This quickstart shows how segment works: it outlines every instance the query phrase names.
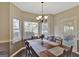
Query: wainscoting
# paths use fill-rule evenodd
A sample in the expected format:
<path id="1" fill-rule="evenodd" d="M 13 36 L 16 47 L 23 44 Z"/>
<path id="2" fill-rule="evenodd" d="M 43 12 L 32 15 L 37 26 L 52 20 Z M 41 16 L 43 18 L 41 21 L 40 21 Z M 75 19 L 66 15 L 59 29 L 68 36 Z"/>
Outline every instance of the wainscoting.
<path id="1" fill-rule="evenodd" d="M 5 43 L 0 43 L 0 57 L 8 57 L 9 55 L 9 44 L 10 46 L 9 42 L 3 42 Z"/>
<path id="2" fill-rule="evenodd" d="M 20 49 L 24 46 L 24 42 L 23 41 L 19 41 L 13 44 L 10 42 L 6 42 L 0 43 L 0 57 L 9 57 L 10 56 Z"/>
<path id="3" fill-rule="evenodd" d="M 79 52 L 79 40 L 77 40 L 77 52 Z"/>
<path id="4" fill-rule="evenodd" d="M 19 41 L 15 43 L 11 44 L 13 43 L 10 43 L 10 56 L 16 52 L 24 46 L 24 44 L 22 40 L 20 41 Z"/>

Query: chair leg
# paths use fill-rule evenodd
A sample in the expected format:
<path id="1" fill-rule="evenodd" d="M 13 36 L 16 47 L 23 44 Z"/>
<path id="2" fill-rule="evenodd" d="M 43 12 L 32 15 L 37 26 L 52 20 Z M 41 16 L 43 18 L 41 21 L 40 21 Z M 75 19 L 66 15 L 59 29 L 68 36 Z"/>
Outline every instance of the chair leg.
<path id="1" fill-rule="evenodd" d="M 26 49 L 25 51 L 25 57 L 29 56 L 28 55 L 28 53 Z"/>
<path id="2" fill-rule="evenodd" d="M 29 50 L 26 51 L 26 56 L 28 57 L 32 57 L 31 51 Z"/>
<path id="3" fill-rule="evenodd" d="M 32 57 L 32 53 L 30 49 L 26 49 L 25 52 L 25 57 Z"/>

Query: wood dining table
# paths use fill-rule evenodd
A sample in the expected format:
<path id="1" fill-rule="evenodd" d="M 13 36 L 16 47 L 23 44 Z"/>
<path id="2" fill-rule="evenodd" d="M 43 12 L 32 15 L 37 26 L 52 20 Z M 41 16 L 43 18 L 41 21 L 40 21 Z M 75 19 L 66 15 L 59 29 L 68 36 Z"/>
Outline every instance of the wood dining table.
<path id="1" fill-rule="evenodd" d="M 62 53 L 63 55 L 64 48 L 61 47 L 57 44 L 59 43 L 52 42 L 46 41 L 48 40 L 43 40 L 44 45 L 43 43 L 43 45 L 41 44 L 42 40 L 38 39 L 36 40 L 28 40 L 29 43 L 33 50 L 38 56 L 39 57 L 56 57 L 61 55 Z"/>

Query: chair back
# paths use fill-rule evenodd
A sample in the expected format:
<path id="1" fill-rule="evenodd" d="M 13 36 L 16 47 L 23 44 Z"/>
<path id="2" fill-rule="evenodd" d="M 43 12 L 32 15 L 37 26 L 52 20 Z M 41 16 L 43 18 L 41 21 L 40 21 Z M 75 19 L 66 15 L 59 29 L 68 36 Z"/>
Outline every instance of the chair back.
<path id="1" fill-rule="evenodd" d="M 73 46 L 71 46 L 67 52 L 67 56 L 69 56 L 70 57 L 72 52 Z"/>
<path id="2" fill-rule="evenodd" d="M 56 42 L 59 43 L 60 46 L 64 45 L 63 44 L 63 39 L 56 39 Z"/>
<path id="3" fill-rule="evenodd" d="M 65 49 L 63 52 L 63 56 L 70 57 L 71 57 L 73 46 L 72 46 L 66 51 Z"/>
<path id="4" fill-rule="evenodd" d="M 25 45 L 27 49 L 31 49 L 30 48 L 29 42 L 25 41 Z"/>

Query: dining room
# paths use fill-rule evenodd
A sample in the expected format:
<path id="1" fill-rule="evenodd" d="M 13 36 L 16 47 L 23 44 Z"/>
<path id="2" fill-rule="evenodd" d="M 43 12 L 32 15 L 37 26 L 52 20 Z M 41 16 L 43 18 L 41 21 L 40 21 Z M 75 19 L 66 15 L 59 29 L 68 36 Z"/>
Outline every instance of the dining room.
<path id="1" fill-rule="evenodd" d="M 79 2 L 0 2 L 0 20 L 0 51 L 0 57 L 31 57 L 79 57 Z"/>

